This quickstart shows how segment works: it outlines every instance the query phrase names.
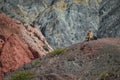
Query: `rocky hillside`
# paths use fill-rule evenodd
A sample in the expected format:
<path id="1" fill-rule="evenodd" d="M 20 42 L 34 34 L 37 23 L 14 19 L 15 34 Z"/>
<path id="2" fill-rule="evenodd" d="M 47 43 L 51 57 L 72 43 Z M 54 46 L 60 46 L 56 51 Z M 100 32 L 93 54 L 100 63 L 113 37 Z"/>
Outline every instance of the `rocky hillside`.
<path id="1" fill-rule="evenodd" d="M 63 50 L 59 52 L 59 50 L 55 51 L 48 55 L 42 58 L 32 61 L 32 63 L 25 64 L 24 66 L 13 73 L 6 75 L 7 76 L 3 79 L 6 80 L 24 80 L 30 80 L 30 78 L 32 78 L 31 80 L 120 80 L 120 38 L 112 39 L 114 38 L 104 38 L 106 39 L 101 39 L 94 41 L 80 43 L 73 45 L 70 47 L 66 48 Z M 23 74 L 27 73 L 27 77 Z M 28 77 L 31 75 L 32 77 Z M 31 73 L 33 74 L 30 74 Z M 27 79 L 24 79 L 25 78 Z"/>
<path id="2" fill-rule="evenodd" d="M 0 14 L 0 78 L 4 76 L 6 73 L 11 72 L 17 69 L 22 66 L 23 66 L 23 64 L 30 62 L 32 60 L 47 54 L 48 53 L 52 51 L 52 48 L 49 46 L 41 32 L 36 28 L 28 25 L 26 24 L 22 24 L 20 21 L 13 19 L 10 18 L 4 14 Z"/>
<path id="3" fill-rule="evenodd" d="M 101 37 L 120 37 L 120 13 L 119 15 L 120 9 L 120 3 L 119 5 L 120 1 L 120 0 L 103 0 L 100 6 L 100 11 L 99 9 L 100 15 L 100 27 L 98 31 L 98 36 Z"/>
<path id="4" fill-rule="evenodd" d="M 46 38 L 49 44 L 54 48 L 69 46 L 70 45 L 76 43 L 80 41 L 83 41 L 87 31 L 90 30 L 94 31 L 96 33 L 97 29 L 98 31 L 99 19 L 99 3 L 103 0 L 0 0 L 0 12 L 3 12 L 10 16 L 22 21 L 22 22 L 30 24 L 37 25 L 39 29 L 40 29 L 42 33 Z"/>

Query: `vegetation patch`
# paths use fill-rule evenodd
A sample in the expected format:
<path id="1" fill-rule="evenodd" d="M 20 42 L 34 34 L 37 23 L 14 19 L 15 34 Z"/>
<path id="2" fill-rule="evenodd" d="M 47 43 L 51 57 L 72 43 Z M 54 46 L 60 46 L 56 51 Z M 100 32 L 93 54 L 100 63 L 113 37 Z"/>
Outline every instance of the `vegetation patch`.
<path id="1" fill-rule="evenodd" d="M 39 63 L 40 65 L 40 60 L 36 60 L 33 64 L 34 67 L 38 65 Z"/>
<path id="2" fill-rule="evenodd" d="M 103 80 L 107 78 L 108 76 L 109 78 L 109 74 L 106 72 L 102 72 L 99 77 L 101 79 L 99 80 L 103 79 Z"/>
<path id="3" fill-rule="evenodd" d="M 50 53 L 50 57 L 53 57 L 60 54 L 67 51 L 65 50 L 67 49 L 59 48 L 57 49 L 56 49 Z"/>
<path id="4" fill-rule="evenodd" d="M 64 11 L 67 9 L 67 3 L 64 2 L 64 0 L 60 0 L 62 1 L 57 2 L 53 7 L 61 10 Z"/>
<path id="5" fill-rule="evenodd" d="M 90 1 L 88 0 L 73 0 L 73 2 L 77 4 L 81 2 L 88 3 Z"/>
<path id="6" fill-rule="evenodd" d="M 35 74 L 29 71 L 24 71 L 20 72 L 12 76 L 10 80 L 29 80 L 35 77 Z"/>

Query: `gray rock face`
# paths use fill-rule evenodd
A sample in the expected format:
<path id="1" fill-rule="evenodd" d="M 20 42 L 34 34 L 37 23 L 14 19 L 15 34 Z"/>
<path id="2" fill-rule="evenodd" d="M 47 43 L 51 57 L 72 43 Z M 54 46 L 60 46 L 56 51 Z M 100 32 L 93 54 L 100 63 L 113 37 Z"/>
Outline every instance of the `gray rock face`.
<path id="1" fill-rule="evenodd" d="M 97 15 L 98 15 L 98 13 L 95 9 L 89 8 L 90 7 L 86 4 L 72 4 L 68 5 L 68 7 L 66 11 L 62 11 L 57 9 L 50 10 L 46 12 L 43 16 L 39 17 L 37 21 L 36 21 L 39 26 L 40 24 L 40 28 L 42 32 L 45 36 L 48 41 L 54 48 L 59 47 L 63 47 L 68 46 L 74 43 L 81 41 L 83 41 L 87 31 L 90 29 L 93 31 L 97 30 L 98 28 L 99 19 Z"/>
<path id="2" fill-rule="evenodd" d="M 120 1 L 120 0 L 103 0 L 100 7 L 100 27 L 98 31 L 98 36 L 101 37 L 120 37 L 120 3 L 119 5 Z"/>
<path id="3" fill-rule="evenodd" d="M 44 2 L 43 4 L 42 0 L 30 0 L 32 1 L 26 0 L 11 0 L 13 1 L 9 0 L 3 0 L 0 4 L 0 6 L 1 4 L 0 9 L 1 7 L 0 12 L 3 12 L 7 14 L 7 15 L 11 15 L 10 16 L 20 20 L 23 22 L 28 23 L 32 23 L 41 12 L 44 11 L 45 7 Z"/>
<path id="4" fill-rule="evenodd" d="M 54 48 L 65 47 L 70 45 L 84 40 L 87 31 L 90 30 L 94 31 L 96 34 L 96 32 L 98 28 L 99 20 L 98 13 L 98 9 L 100 0 L 62 0 L 16 0 L 2 0 L 0 4 L 0 12 L 3 12 L 13 17 L 22 21 L 23 22 L 31 24 L 33 23 L 38 26 L 46 38 L 49 44 Z"/>

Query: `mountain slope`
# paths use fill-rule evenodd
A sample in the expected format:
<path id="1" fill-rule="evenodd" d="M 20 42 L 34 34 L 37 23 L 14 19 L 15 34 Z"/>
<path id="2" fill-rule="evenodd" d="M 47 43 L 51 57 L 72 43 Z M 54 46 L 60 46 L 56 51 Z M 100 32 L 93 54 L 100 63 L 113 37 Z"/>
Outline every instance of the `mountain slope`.
<path id="1" fill-rule="evenodd" d="M 19 20 L 25 23 L 37 25 L 42 33 L 46 38 L 49 44 L 54 48 L 70 46 L 72 44 L 76 43 L 80 41 L 83 41 L 87 31 L 90 30 L 90 29 L 96 33 L 97 28 L 98 30 L 99 24 L 99 13 L 98 8 L 99 10 L 99 4 L 101 0 L 30 0 L 32 1 L 28 0 L 2 0 L 0 4 L 0 12 L 3 12 L 10 16 Z"/>
<path id="2" fill-rule="evenodd" d="M 52 54 L 50 54 L 40 59 L 38 59 L 34 61 L 31 63 L 25 64 L 24 67 L 21 68 L 15 72 L 11 74 L 8 74 L 5 78 L 5 80 L 9 80 L 10 79 L 12 75 L 18 74 L 19 72 L 24 71 L 24 70 L 33 72 L 35 75 L 33 79 L 31 80 L 120 80 L 120 39 L 118 38 L 103 38 L 105 39 L 101 39 L 94 41 L 79 43 L 66 48 L 66 51 L 60 54 L 53 57 L 49 56 Z"/>
<path id="3" fill-rule="evenodd" d="M 29 62 L 36 58 L 41 57 L 52 51 L 52 48 L 49 46 L 44 37 L 38 29 L 34 27 L 28 26 L 30 25 L 23 24 L 20 22 L 14 19 L 12 19 L 4 14 L 0 14 L 0 78 L 4 76 L 6 73 L 11 72 L 15 70 L 24 65 L 24 64 Z"/>

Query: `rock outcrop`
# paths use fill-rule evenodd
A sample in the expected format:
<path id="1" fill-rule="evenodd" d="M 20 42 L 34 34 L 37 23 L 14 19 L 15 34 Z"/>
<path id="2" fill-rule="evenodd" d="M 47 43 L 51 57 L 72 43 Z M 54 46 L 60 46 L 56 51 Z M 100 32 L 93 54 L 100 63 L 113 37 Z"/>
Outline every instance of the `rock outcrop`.
<path id="1" fill-rule="evenodd" d="M 10 0 L 0 0 L 0 12 L 3 12 L 12 17 L 22 21 L 23 22 L 34 25 L 37 25 L 40 30 L 42 33 L 46 38 L 49 44 L 54 48 L 65 47 L 78 42 L 81 41 L 85 40 L 86 32 L 90 30 L 94 32 L 98 37 L 120 37 L 120 24 L 119 26 L 120 17 L 119 13 L 120 9 L 119 0 L 30 0 Z"/>
<path id="2" fill-rule="evenodd" d="M 13 71 L 24 65 L 24 64 L 29 62 L 37 58 L 47 54 L 48 53 L 52 51 L 52 48 L 49 46 L 44 37 L 37 28 L 29 26 L 25 24 L 23 24 L 20 22 L 14 19 L 9 18 L 9 17 L 4 14 L 0 14 L 0 78 L 4 76 L 5 74 Z"/>
<path id="3" fill-rule="evenodd" d="M 100 5 L 100 11 L 99 9 L 100 17 L 100 28 L 98 30 L 98 36 L 101 37 L 120 37 L 120 12 L 119 14 L 120 10 L 120 3 L 119 5 L 120 1 L 120 0 L 103 0 L 101 4 Z"/>
<path id="4" fill-rule="evenodd" d="M 28 0 L 2 0 L 0 4 L 0 11 L 5 13 L 10 16 L 22 21 L 23 22 L 36 25 L 39 27 L 42 33 L 46 38 L 49 44 L 54 48 L 65 47 L 83 40 L 85 39 L 86 33 L 89 30 L 91 30 L 96 33 L 97 29 L 98 31 L 99 19 L 99 13 L 98 8 L 99 10 L 99 2 L 100 4 L 101 0 L 30 0 L 32 1 Z"/>
<path id="5" fill-rule="evenodd" d="M 120 38 L 106 38 L 104 39 L 99 39 L 94 41 L 79 43 L 71 46 L 65 49 L 66 51 L 63 52 L 59 54 L 57 54 L 51 57 L 50 55 L 52 54 L 52 53 L 40 59 L 35 60 L 30 63 L 24 65 L 24 67 L 19 69 L 13 73 L 10 74 L 5 77 L 5 80 L 7 80 L 11 79 L 11 76 L 19 74 L 19 72 L 29 71 L 35 75 L 33 79 L 30 80 L 120 80 L 120 42 Z M 16 78 L 20 79 L 19 78 L 20 76 Z"/>

